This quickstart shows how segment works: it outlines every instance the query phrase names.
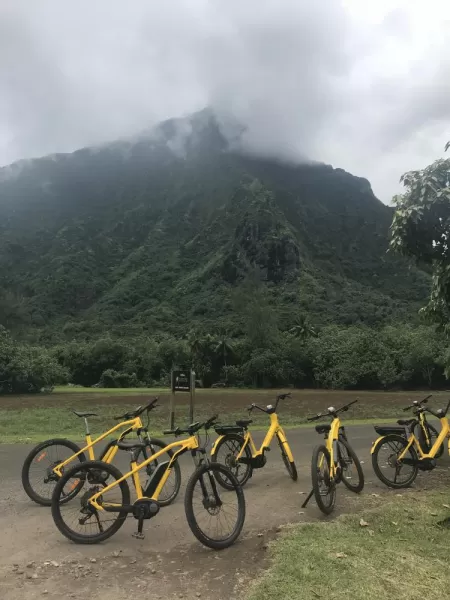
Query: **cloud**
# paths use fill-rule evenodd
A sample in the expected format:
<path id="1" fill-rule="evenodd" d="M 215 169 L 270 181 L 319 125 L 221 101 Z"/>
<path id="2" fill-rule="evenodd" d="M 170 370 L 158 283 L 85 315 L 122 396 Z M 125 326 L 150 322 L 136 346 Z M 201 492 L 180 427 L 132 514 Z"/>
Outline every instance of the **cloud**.
<path id="1" fill-rule="evenodd" d="M 397 189 L 397 181 L 404 170 L 422 167 L 443 153 L 450 117 L 450 62 L 447 58 L 450 12 L 446 0 L 409 0 L 322 0 L 318 3 L 299 0 L 176 0 L 164 3 L 135 0 L 127 4 L 119 0 L 79 0 L 73 3 L 45 0 L 38 3 L 16 0 L 7 6 L 0 5 L 0 165 L 22 158 L 75 149 L 138 133 L 166 118 L 212 106 L 224 117 L 233 117 L 247 125 L 246 147 L 253 151 L 294 160 L 323 160 L 370 179 L 377 194 L 386 202 Z"/>

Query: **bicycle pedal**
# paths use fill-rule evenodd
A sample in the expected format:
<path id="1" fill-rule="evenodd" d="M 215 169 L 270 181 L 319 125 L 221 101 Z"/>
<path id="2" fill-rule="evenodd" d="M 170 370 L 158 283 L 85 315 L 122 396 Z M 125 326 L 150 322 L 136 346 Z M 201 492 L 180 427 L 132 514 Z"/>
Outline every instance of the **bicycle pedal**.
<path id="1" fill-rule="evenodd" d="M 132 534 L 132 537 L 142 540 L 145 539 L 145 534 L 142 532 L 136 532 Z"/>

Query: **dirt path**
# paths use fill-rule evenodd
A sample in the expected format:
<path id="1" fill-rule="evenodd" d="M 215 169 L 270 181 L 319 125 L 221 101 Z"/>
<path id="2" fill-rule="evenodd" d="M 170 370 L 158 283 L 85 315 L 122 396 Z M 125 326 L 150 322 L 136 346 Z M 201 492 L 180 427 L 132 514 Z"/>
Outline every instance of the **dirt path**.
<path id="1" fill-rule="evenodd" d="M 246 521 L 241 539 L 233 547 L 221 552 L 208 551 L 195 540 L 186 523 L 183 504 L 184 486 L 193 468 L 190 457 L 182 457 L 183 486 L 175 503 L 161 511 L 155 519 L 145 523 L 146 539 L 141 542 L 131 537 L 136 528 L 134 519 L 130 519 L 114 537 L 103 544 L 92 546 L 78 546 L 63 538 L 54 525 L 48 508 L 36 506 L 25 496 L 20 483 L 20 470 L 30 445 L 0 446 L 0 528 L 2 532 L 0 547 L 0 587 L 2 600 L 28 600 L 44 597 L 58 600 L 63 597 L 125 600 L 141 593 L 149 600 L 176 598 L 231 599 L 265 566 L 267 542 L 275 536 L 278 529 L 286 524 L 323 518 L 313 502 L 305 509 L 301 509 L 302 502 L 310 488 L 310 459 L 312 447 L 320 439 L 312 430 L 290 430 L 289 435 L 299 471 L 299 480 L 294 483 L 288 478 L 275 445 L 264 469 L 256 472 L 245 488 L 247 511 Z M 363 495 L 386 493 L 386 489 L 377 481 L 370 466 L 369 452 L 374 430 L 369 426 L 348 427 L 349 438 L 364 464 L 367 484 Z M 337 503 L 340 511 L 356 510 L 364 503 L 364 499 L 350 496 L 346 489 L 340 486 Z M 126 454 L 118 463 L 119 469 L 126 466 Z"/>

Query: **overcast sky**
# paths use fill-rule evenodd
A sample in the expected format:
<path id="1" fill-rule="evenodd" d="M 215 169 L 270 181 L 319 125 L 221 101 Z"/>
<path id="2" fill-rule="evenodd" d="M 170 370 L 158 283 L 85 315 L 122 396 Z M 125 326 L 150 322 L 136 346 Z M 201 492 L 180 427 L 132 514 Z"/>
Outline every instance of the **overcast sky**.
<path id="1" fill-rule="evenodd" d="M 136 133 L 166 118 L 181 115 L 210 105 L 241 120 L 248 128 L 248 143 L 256 151 L 297 159 L 304 157 L 329 162 L 370 180 L 376 194 L 387 203 L 399 189 L 398 179 L 405 170 L 422 167 L 443 154 L 443 148 L 450 135 L 450 0 L 187 0 L 72 0 L 0 0 L 0 165 L 19 159 L 70 150 Z"/>

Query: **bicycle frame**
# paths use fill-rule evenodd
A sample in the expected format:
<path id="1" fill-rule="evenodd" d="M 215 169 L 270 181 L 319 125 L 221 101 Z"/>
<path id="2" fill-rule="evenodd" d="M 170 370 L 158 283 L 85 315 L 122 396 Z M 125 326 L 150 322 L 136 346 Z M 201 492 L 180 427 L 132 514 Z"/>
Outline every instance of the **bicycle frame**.
<path id="1" fill-rule="evenodd" d="M 89 460 L 95 460 L 95 456 L 93 447 L 110 435 L 122 428 L 126 427 L 126 430 L 121 433 L 119 440 L 132 431 L 142 429 L 143 425 L 140 417 L 129 420 L 120 422 L 112 428 L 93 440 L 92 439 L 89 430 L 87 421 L 85 418 L 86 428 L 86 445 L 76 453 L 72 455 L 67 459 L 56 466 L 52 471 L 60 477 L 62 476 L 61 468 L 62 469 L 80 455 L 87 451 Z M 117 440 L 113 440 L 107 447 L 105 453 L 102 458 L 103 462 L 111 463 L 118 451 Z"/>
<path id="2" fill-rule="evenodd" d="M 341 422 L 339 417 L 334 417 L 331 423 L 329 432 L 326 439 L 326 447 L 328 451 L 330 458 L 330 478 L 334 478 L 338 465 L 338 453 L 337 444 L 339 436 L 339 432 L 341 427 Z M 322 455 L 322 460 L 323 462 L 324 457 Z M 322 465 L 321 461 L 320 468 Z"/>
<path id="3" fill-rule="evenodd" d="M 122 509 L 130 509 L 130 507 L 122 507 L 122 505 L 113 503 L 104 503 L 100 505 L 97 501 L 104 494 L 118 485 L 122 482 L 131 477 L 134 483 L 137 499 L 145 499 L 157 501 L 160 494 L 166 482 L 170 475 L 172 467 L 181 455 L 188 451 L 194 451 L 200 448 L 197 436 L 193 435 L 186 439 L 174 442 L 157 452 L 147 459 L 142 462 L 138 465 L 135 460 L 132 460 L 130 465 L 131 469 L 119 479 L 104 488 L 99 492 L 92 496 L 88 501 L 98 510 L 102 510 L 116 512 Z M 160 463 L 154 473 L 156 487 L 152 492 L 151 497 L 144 496 L 139 476 L 139 471 L 169 451 L 178 447 L 179 449 L 173 455 L 170 460 Z"/>
<path id="4" fill-rule="evenodd" d="M 425 459 L 434 458 L 445 439 L 448 435 L 450 430 L 450 426 L 448 420 L 446 416 L 445 416 L 438 420 L 440 420 L 442 428 L 437 439 L 435 441 L 433 445 L 430 449 L 429 453 L 424 453 L 421 447 L 419 442 L 415 436 L 413 431 L 408 438 L 408 443 L 403 452 L 398 456 L 398 460 L 402 460 L 413 443 L 414 444 L 419 454 L 419 460 Z M 450 441 L 449 439 L 448 447 L 450 452 Z"/>
<path id="5" fill-rule="evenodd" d="M 243 456 L 246 446 L 250 445 L 251 452 L 253 458 L 263 455 L 264 451 L 269 447 L 275 436 L 277 436 L 284 447 L 289 460 L 293 463 L 294 459 L 284 431 L 279 422 L 277 413 L 273 413 L 269 415 L 270 417 L 270 426 L 262 443 L 259 449 L 257 449 L 250 431 L 248 429 L 244 436 L 244 442 L 239 452 L 236 456 L 236 462 Z M 213 455 L 218 444 L 225 436 L 222 435 L 217 438 L 212 447 L 211 451 L 211 455 Z"/>

